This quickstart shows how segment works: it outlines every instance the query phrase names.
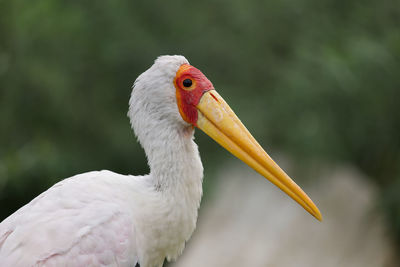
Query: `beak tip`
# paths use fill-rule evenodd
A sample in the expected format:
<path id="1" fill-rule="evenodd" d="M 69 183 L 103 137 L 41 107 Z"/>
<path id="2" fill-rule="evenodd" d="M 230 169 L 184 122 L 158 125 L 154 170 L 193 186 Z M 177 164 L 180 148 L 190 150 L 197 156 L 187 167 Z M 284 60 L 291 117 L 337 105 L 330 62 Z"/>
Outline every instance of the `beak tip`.
<path id="1" fill-rule="evenodd" d="M 323 219 L 321 214 L 319 210 L 318 210 L 313 214 L 312 214 L 318 221 L 322 222 Z"/>

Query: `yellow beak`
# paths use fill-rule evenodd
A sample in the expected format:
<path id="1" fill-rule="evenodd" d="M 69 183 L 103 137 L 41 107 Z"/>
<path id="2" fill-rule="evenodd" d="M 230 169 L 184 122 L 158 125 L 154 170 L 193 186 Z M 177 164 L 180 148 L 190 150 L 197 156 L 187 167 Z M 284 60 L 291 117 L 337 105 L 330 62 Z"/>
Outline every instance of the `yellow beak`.
<path id="1" fill-rule="evenodd" d="M 219 94 L 215 90 L 211 90 L 204 93 L 196 107 L 198 110 L 198 115 L 197 126 L 203 131 L 231 153 L 251 167 L 278 187 L 296 201 L 306 210 L 317 219 L 321 221 L 322 217 L 320 212 L 316 206 L 312 201 L 300 187 L 277 165 L 258 143 Z"/>

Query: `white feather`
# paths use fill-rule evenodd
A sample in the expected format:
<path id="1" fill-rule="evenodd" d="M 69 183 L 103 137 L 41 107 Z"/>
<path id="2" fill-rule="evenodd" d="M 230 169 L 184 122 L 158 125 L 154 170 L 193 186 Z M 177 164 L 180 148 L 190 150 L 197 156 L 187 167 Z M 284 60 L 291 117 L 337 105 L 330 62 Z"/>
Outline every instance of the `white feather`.
<path id="1" fill-rule="evenodd" d="M 164 259 L 172 260 L 179 256 L 196 225 L 197 213 L 202 194 L 202 185 L 203 169 L 197 147 L 193 140 L 193 128 L 182 119 L 178 111 L 173 80 L 179 67 L 188 61 L 183 56 L 162 56 L 157 59 L 152 67 L 138 77 L 133 88 L 128 115 L 138 140 L 145 149 L 151 172 L 145 176 L 126 176 L 107 171 L 84 173 L 61 181 L 40 195 L 6 219 L 0 225 L 0 267 L 53 266 L 134 266 L 138 261 L 142 267 L 162 266 Z"/>

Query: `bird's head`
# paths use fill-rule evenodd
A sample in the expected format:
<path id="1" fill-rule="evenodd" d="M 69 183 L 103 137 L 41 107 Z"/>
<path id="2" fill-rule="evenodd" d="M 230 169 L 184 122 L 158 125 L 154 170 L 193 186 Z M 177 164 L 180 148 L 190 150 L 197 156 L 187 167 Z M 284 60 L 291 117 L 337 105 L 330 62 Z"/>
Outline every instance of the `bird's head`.
<path id="1" fill-rule="evenodd" d="M 271 158 L 258 143 L 224 100 L 216 91 L 213 85 L 201 71 L 194 67 L 182 56 L 161 56 L 155 62 L 152 67 L 138 77 L 135 82 L 131 97 L 129 114 L 133 128 L 140 139 L 140 134 L 146 135 L 151 133 L 137 132 L 150 127 L 146 127 L 143 122 L 164 125 L 174 125 L 171 127 L 198 127 L 223 147 L 255 170 L 274 184 L 291 197 L 318 220 L 322 219 L 320 212 L 313 202 L 304 192 Z"/>

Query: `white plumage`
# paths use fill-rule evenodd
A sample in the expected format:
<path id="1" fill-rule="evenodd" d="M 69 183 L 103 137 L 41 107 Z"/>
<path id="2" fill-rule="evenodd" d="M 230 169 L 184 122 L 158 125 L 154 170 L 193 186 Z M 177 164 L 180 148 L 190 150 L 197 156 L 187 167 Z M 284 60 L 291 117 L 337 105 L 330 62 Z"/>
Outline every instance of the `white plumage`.
<path id="1" fill-rule="evenodd" d="M 173 80 L 178 69 L 184 63 L 188 63 L 183 56 L 164 56 L 158 58 L 150 69 L 138 77 L 134 85 L 128 114 L 135 132 L 147 155 L 151 173 L 145 176 L 126 176 L 107 171 L 91 172 L 77 175 L 59 182 L 13 214 L 0 224 L 0 267 L 60 266 L 134 266 L 139 260 L 142 267 L 162 266 L 164 258 L 175 259 L 182 251 L 195 227 L 202 191 L 203 170 L 197 147 L 193 140 L 193 128 L 181 118 L 177 107 Z"/>

